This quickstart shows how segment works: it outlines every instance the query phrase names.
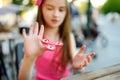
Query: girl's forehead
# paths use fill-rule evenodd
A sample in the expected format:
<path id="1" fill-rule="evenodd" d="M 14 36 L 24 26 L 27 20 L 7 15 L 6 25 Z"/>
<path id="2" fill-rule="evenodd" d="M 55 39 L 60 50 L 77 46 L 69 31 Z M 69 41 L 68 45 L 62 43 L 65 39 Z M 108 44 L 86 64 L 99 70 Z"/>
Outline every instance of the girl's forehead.
<path id="1" fill-rule="evenodd" d="M 60 6 L 66 6 L 66 1 L 64 0 L 45 0 L 44 4 L 47 5 Z"/>

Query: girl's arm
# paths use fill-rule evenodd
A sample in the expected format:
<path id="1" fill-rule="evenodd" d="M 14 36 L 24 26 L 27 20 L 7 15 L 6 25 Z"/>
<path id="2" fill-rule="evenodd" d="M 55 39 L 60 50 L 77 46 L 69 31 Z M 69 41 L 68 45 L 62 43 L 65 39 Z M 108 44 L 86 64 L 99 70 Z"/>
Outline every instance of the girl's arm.
<path id="1" fill-rule="evenodd" d="M 22 63 L 22 65 L 21 65 L 18 77 L 18 80 L 31 80 L 32 76 L 33 76 L 32 73 L 34 65 L 35 59 L 30 59 L 26 57 L 24 57 Z"/>
<path id="2" fill-rule="evenodd" d="M 39 32 L 38 25 L 38 24 L 36 21 L 35 23 L 31 25 L 29 32 L 29 34 L 27 35 L 25 30 L 23 29 L 24 44 L 24 58 L 19 72 L 18 79 L 19 80 L 31 80 L 31 76 L 34 64 L 37 57 L 43 53 L 46 49 L 43 45 L 41 41 L 43 37 L 44 31 L 44 26 L 42 25 Z"/>
<path id="3" fill-rule="evenodd" d="M 72 59 L 73 59 L 77 52 L 76 47 L 75 39 L 73 34 L 71 33 L 70 37 L 71 47 Z"/>

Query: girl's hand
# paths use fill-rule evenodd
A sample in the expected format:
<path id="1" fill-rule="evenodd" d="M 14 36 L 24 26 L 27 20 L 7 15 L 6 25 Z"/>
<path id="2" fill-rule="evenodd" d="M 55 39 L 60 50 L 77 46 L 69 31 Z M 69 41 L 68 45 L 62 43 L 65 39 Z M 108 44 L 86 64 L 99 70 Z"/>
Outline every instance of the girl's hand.
<path id="1" fill-rule="evenodd" d="M 86 47 L 87 46 L 83 45 L 80 50 L 77 54 L 72 61 L 72 68 L 75 69 L 81 69 L 86 66 L 88 65 L 88 64 L 91 60 L 94 55 L 95 55 L 94 52 L 93 52 L 89 54 L 83 54 L 84 50 L 85 52 Z"/>
<path id="2" fill-rule="evenodd" d="M 29 34 L 27 36 L 25 29 L 23 29 L 24 44 L 24 57 L 27 57 L 31 59 L 34 59 L 44 52 L 46 49 L 41 42 L 42 37 L 43 38 L 44 31 L 44 27 L 42 24 L 40 29 L 39 31 L 38 24 L 36 21 L 35 23 L 30 26 Z"/>

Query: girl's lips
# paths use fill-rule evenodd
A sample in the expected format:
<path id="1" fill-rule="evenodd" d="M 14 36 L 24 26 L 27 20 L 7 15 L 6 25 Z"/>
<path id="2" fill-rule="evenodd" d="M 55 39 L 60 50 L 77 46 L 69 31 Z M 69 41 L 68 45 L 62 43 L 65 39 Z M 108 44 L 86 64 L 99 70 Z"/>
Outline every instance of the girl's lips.
<path id="1" fill-rule="evenodd" d="M 54 23 L 58 23 L 60 21 L 58 20 L 50 20 Z"/>

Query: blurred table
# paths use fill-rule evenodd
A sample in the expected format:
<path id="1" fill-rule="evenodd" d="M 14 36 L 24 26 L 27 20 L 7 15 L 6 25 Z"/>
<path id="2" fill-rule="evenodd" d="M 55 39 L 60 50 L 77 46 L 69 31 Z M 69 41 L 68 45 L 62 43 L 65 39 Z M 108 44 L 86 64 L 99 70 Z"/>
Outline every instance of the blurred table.
<path id="1" fill-rule="evenodd" d="M 19 35 L 12 33 L 0 33 L 0 41 L 8 40 L 12 40 L 13 39 L 19 38 Z"/>
<path id="2" fill-rule="evenodd" d="M 10 64 L 11 62 L 12 66 L 11 64 L 12 68 L 13 72 L 14 70 L 13 68 L 14 64 L 14 58 L 13 54 L 14 56 L 13 52 L 14 54 L 14 49 L 12 48 L 14 48 L 13 44 L 14 45 L 15 40 L 20 38 L 20 35 L 13 33 L 0 33 L 0 45 L 1 49 L 0 56 L 0 61 L 2 65 L 4 73 L 7 79 L 8 80 L 9 80 L 6 67 L 5 66 L 4 58 L 4 54 L 2 50 L 2 42 L 6 41 L 7 39 L 9 43 L 9 51 L 10 49 L 9 53 L 11 58 Z M 14 74 L 12 71 L 12 75 L 14 75 Z M 1 79 L 0 78 L 0 80 L 1 80 Z M 13 47 L 12 47 L 12 46 L 13 46 Z"/>
<path id="3" fill-rule="evenodd" d="M 120 64 L 116 65 L 115 65 L 103 68 L 97 70 L 84 73 L 77 74 L 69 77 L 67 78 L 61 79 L 64 80 L 120 80 Z"/>
<path id="4" fill-rule="evenodd" d="M 10 54 L 14 54 L 13 53 L 12 45 L 14 45 L 14 41 L 17 39 L 20 39 L 20 36 L 18 34 L 12 33 L 0 33 L 0 43 L 2 43 L 4 41 L 8 40 L 9 44 L 9 45 Z"/>

